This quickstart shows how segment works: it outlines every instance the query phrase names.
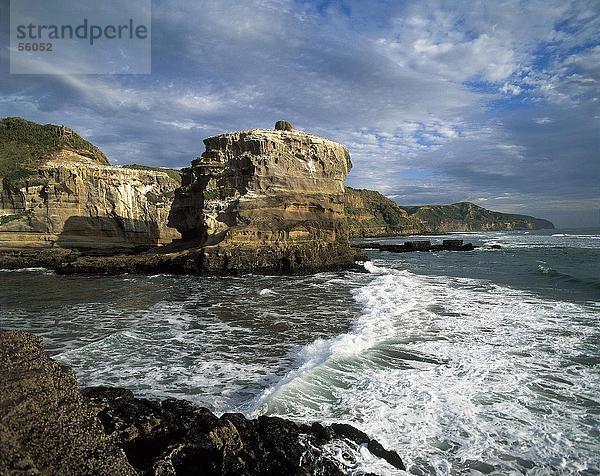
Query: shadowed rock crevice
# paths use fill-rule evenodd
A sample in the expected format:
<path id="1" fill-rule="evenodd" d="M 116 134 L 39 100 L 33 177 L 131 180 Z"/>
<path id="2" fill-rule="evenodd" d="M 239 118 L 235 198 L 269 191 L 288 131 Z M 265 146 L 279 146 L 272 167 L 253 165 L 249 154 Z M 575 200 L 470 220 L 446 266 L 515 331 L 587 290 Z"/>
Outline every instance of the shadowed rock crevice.
<path id="1" fill-rule="evenodd" d="M 117 215 L 111 217 L 72 216 L 67 219 L 55 244 L 63 248 L 88 250 L 99 249 L 117 250 L 121 248 L 131 248 L 135 246 L 138 250 L 155 246 L 160 242 L 160 233 L 159 225 L 154 221 L 148 221 L 130 218 L 124 218 Z"/>

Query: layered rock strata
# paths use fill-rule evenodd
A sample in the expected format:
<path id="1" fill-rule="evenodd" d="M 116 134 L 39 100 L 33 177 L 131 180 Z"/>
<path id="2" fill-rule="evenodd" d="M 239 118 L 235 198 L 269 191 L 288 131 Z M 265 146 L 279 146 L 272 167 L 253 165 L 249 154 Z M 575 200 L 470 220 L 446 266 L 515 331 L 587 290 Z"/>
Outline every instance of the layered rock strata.
<path id="1" fill-rule="evenodd" d="M 69 130 L 12 119 L 0 123 L 0 171 L 5 173 L 0 192 L 0 267 L 47 266 L 65 273 L 173 272 L 202 274 L 277 273 L 299 273 L 345 268 L 367 257 L 350 246 L 348 226 L 344 212 L 344 180 L 352 167 L 348 151 L 338 143 L 293 129 L 290 123 L 279 120 L 275 130 L 251 130 L 224 134 L 205 139 L 206 151 L 184 171 L 182 183 L 168 172 L 140 166 L 133 168 L 111 167 L 102 152 Z M 30 250 L 49 247 L 60 251 L 60 258 Z M 161 250 L 155 246 L 170 243 L 181 235 L 179 240 Z M 29 151 L 28 160 L 19 161 Z M 150 249 L 149 253 L 139 254 L 144 248 Z"/>
<path id="2" fill-rule="evenodd" d="M 169 225 L 174 227 L 182 234 L 183 240 L 204 248 L 206 256 L 221 260 L 226 268 L 228 261 L 245 262 L 251 270 L 268 269 L 292 271 L 350 265 L 356 256 L 349 246 L 349 235 L 344 213 L 344 180 L 351 168 L 350 156 L 346 148 L 335 142 L 302 132 L 290 130 L 287 125 L 279 130 L 253 130 L 229 133 L 204 139 L 206 150 L 188 169 L 184 169 L 182 187 L 176 191 L 169 219 Z"/>
<path id="3" fill-rule="evenodd" d="M 64 248 L 110 250 L 152 246 L 169 243 L 180 235 L 175 230 L 166 226 L 167 219 L 174 191 L 178 184 L 164 172 L 129 169 L 95 164 L 88 158 L 66 150 L 57 154 L 38 169 L 34 179 L 28 180 L 24 186 L 17 188 L 4 179 L 0 193 L 0 248 L 59 247 Z"/>
<path id="4" fill-rule="evenodd" d="M 136 398 L 129 390 L 103 387 L 78 390 L 72 371 L 60 366 L 45 355 L 41 339 L 19 331 L 0 331 L 0 474 L 13 476 L 25 474 L 174 475 L 200 474 L 209 476 L 260 475 L 270 474 L 339 476 L 350 473 L 360 475 L 355 455 L 368 453 L 384 460 L 390 468 L 405 469 L 402 460 L 395 451 L 387 449 L 364 433 L 348 424 L 298 424 L 281 418 L 264 416 L 250 420 L 239 414 L 225 414 L 219 417 L 208 410 L 185 400 L 169 399 L 160 401 Z"/>
<path id="5" fill-rule="evenodd" d="M 0 120 L 0 249 L 46 248 L 51 247 L 112 252 L 124 249 L 146 248 L 167 243 L 180 236 L 177 231 L 166 226 L 167 219 L 175 189 L 180 185 L 180 176 L 159 170 L 112 167 L 101 151 L 68 128 L 50 125 L 40 125 L 17 118 Z"/>

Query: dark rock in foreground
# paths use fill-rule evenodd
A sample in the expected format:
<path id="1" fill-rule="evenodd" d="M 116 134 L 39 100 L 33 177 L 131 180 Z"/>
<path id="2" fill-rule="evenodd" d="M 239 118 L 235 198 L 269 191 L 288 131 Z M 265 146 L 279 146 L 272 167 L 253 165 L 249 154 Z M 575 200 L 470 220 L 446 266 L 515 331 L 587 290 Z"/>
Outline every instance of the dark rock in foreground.
<path id="1" fill-rule="evenodd" d="M 23 332 L 0 332 L 0 475 L 33 474 L 99 474 L 132 475 L 136 474 L 122 450 L 107 437 L 91 406 L 81 395 L 73 372 L 48 358 L 43 349 L 42 339 Z"/>
<path id="2" fill-rule="evenodd" d="M 356 471 L 355 452 L 362 446 L 394 467 L 403 470 L 404 465 L 396 452 L 387 449 L 364 433 L 348 424 L 298 424 L 281 418 L 264 416 L 250 420 L 239 414 L 226 414 L 218 417 L 208 410 L 187 401 L 171 399 L 159 401 L 135 398 L 129 390 L 101 387 L 79 390 L 73 372 L 60 366 L 45 355 L 41 338 L 20 331 L 0 331 L 0 475 L 33 474 L 162 475 L 310 475 L 337 476 Z"/>
<path id="3" fill-rule="evenodd" d="M 129 390 L 102 387 L 83 389 L 83 394 L 97 406 L 99 418 L 115 444 L 123 448 L 131 464 L 143 474 L 153 475 L 166 474 L 196 474 L 219 475 L 248 474 L 307 475 L 311 474 L 342 475 L 353 465 L 352 451 L 365 444 L 371 453 L 384 459 L 397 468 L 405 469 L 397 452 L 386 450 L 376 441 L 350 425 L 334 424 L 326 427 L 320 424 L 302 425 L 281 418 L 262 416 L 253 420 L 246 419 L 242 414 L 228 413 L 218 417 L 208 410 L 183 400 L 172 399 L 157 401 L 135 398 Z M 332 459 L 332 452 L 323 446 L 334 441 L 348 449 L 347 458 L 348 468 Z"/>

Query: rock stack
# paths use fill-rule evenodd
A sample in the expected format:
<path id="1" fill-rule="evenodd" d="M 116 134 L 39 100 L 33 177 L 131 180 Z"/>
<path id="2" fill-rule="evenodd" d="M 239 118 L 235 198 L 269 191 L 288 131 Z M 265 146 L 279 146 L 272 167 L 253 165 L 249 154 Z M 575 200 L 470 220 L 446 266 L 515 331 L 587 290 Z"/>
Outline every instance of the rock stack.
<path id="1" fill-rule="evenodd" d="M 261 129 L 228 133 L 204 139 L 206 150 L 189 168 L 184 170 L 182 187 L 177 190 L 168 223 L 180 232 L 184 240 L 204 248 L 210 262 L 219 268 L 232 265 L 239 268 L 268 268 L 285 272 L 306 269 L 319 269 L 352 264 L 354 256 L 349 244 L 349 235 L 344 213 L 344 180 L 351 168 L 350 156 L 346 148 L 336 142 L 295 130 L 285 121 L 278 121 L 274 130 Z"/>

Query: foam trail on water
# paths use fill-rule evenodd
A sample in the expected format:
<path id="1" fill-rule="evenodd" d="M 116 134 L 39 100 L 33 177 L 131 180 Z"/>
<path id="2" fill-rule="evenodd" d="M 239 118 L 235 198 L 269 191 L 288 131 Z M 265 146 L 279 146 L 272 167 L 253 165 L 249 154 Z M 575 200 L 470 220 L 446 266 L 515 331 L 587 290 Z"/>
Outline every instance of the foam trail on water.
<path id="1" fill-rule="evenodd" d="M 382 293 L 376 294 L 361 292 L 355 293 L 355 298 L 372 310 L 362 315 L 357 319 L 349 332 L 328 340 L 318 339 L 298 350 L 295 355 L 296 367 L 277 383 L 264 391 L 262 395 L 253 403 L 253 414 L 259 414 L 268 410 L 266 404 L 273 396 L 293 382 L 301 378 L 331 359 L 347 359 L 360 354 L 374 345 L 386 336 L 393 332 L 390 326 L 391 321 L 386 314 L 389 309 L 373 306 L 371 301 L 389 302 L 389 297 L 384 295 L 390 290 L 382 289 Z M 363 267 L 372 274 L 388 274 L 389 270 L 375 266 L 372 262 L 366 262 Z M 405 311 L 415 303 L 407 302 L 404 307 Z"/>
<path id="2" fill-rule="evenodd" d="M 560 301 L 550 301 L 525 292 L 474 279 L 419 275 L 366 263 L 365 268 L 374 276 L 370 283 L 356 290 L 355 299 L 362 304 L 363 310 L 349 332 L 328 340 L 318 340 L 298 351 L 296 368 L 262 394 L 256 403 L 255 413 L 279 414 L 304 420 L 347 421 L 359 427 L 388 447 L 398 450 L 413 474 L 463 474 L 561 472 L 574 475 L 581 471 L 600 471 L 600 459 L 593 450 L 600 421 L 600 402 L 595 391 L 600 385 L 592 350 L 599 336 L 597 307 Z M 390 468 L 370 469 L 378 474 L 395 474 Z M 367 470 L 370 463 L 363 458 Z"/>

